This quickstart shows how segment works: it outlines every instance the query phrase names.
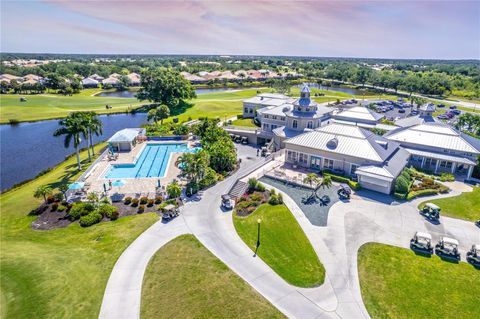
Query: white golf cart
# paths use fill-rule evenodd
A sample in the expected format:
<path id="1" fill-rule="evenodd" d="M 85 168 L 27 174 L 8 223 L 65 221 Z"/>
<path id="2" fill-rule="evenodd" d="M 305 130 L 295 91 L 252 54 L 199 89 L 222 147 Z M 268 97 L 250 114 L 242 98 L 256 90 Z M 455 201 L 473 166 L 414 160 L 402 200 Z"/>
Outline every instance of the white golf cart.
<path id="1" fill-rule="evenodd" d="M 458 251 L 459 242 L 455 239 L 447 237 L 442 237 L 438 244 L 435 247 L 435 253 L 440 256 L 457 260 L 460 260 L 460 254 Z"/>
<path id="2" fill-rule="evenodd" d="M 431 220 L 438 220 L 440 217 L 440 207 L 432 203 L 426 203 L 422 210 L 421 209 L 421 214 L 427 218 Z"/>
<path id="3" fill-rule="evenodd" d="M 170 220 L 178 216 L 179 214 L 179 208 L 172 204 L 167 204 L 162 210 L 162 219 L 166 220 Z"/>
<path id="4" fill-rule="evenodd" d="M 221 206 L 226 210 L 230 210 L 233 209 L 234 203 L 234 202 L 231 196 L 227 194 L 225 194 L 221 196 L 222 200 Z"/>
<path id="5" fill-rule="evenodd" d="M 410 244 L 411 249 L 415 251 L 426 252 L 430 253 L 428 254 L 433 254 L 432 240 L 432 236 L 428 233 L 422 232 L 416 232 L 413 238 L 411 239 Z"/>
<path id="6" fill-rule="evenodd" d="M 472 245 L 472 248 L 467 253 L 467 261 L 471 264 L 477 267 L 480 267 L 480 244 L 475 244 L 477 245 Z"/>

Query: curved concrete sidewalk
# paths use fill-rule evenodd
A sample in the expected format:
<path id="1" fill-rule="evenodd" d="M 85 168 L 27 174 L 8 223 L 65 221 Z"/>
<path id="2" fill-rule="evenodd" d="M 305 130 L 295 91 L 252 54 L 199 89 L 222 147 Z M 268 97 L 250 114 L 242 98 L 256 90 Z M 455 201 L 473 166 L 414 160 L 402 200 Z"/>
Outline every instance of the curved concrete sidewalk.
<path id="1" fill-rule="evenodd" d="M 182 209 L 181 217 L 167 224 L 156 223 L 141 235 L 125 251 L 117 262 L 108 282 L 99 318 L 140 318 L 140 308 L 141 286 L 148 262 L 155 252 L 167 242 L 183 233 L 192 233 L 213 253 L 282 312 L 292 318 L 369 318 L 361 297 L 357 268 L 357 252 L 361 245 L 368 242 L 379 242 L 407 248 L 411 237 L 415 231 L 430 231 L 436 240 L 439 236 L 447 234 L 459 239 L 463 256 L 468 246 L 475 242 L 480 242 L 480 234 L 473 224 L 465 221 L 442 217 L 442 225 L 433 225 L 426 221 L 417 213 L 416 205 L 421 200 L 394 206 L 355 196 L 348 203 L 338 202 L 331 208 L 327 227 L 318 227 L 312 225 L 294 202 L 288 196 L 284 196 L 285 201 L 305 232 L 326 269 L 326 283 L 318 288 L 304 289 L 289 285 L 259 258 L 253 257 L 253 253 L 237 234 L 234 228 L 231 213 L 220 211 L 220 195 L 226 191 L 235 177 L 242 173 L 238 172 L 235 176 L 209 189 L 196 198 L 190 199 Z"/>

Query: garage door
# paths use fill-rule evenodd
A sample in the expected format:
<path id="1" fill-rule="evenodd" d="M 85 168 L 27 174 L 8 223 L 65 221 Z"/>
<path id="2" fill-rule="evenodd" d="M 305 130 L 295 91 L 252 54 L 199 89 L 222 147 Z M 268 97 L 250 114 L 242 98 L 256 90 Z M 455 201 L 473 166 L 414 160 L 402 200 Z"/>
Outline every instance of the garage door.
<path id="1" fill-rule="evenodd" d="M 383 180 L 365 176 L 359 176 L 359 181 L 362 187 L 363 188 L 376 191 L 381 193 L 388 194 L 390 193 L 390 188 L 391 182 Z"/>

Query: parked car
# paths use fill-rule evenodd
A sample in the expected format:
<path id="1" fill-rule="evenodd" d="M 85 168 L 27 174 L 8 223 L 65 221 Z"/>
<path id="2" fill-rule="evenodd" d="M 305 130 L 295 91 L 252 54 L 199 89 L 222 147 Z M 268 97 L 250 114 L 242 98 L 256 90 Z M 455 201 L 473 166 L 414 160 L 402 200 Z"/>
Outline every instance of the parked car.
<path id="1" fill-rule="evenodd" d="M 437 107 L 442 108 L 446 106 L 443 104 L 438 104 Z"/>
<path id="2" fill-rule="evenodd" d="M 457 108 L 457 106 L 453 105 L 452 105 L 448 108 L 452 110 Z"/>
<path id="3" fill-rule="evenodd" d="M 416 110 L 412 110 L 410 114 L 413 115 L 417 115 L 419 112 Z"/>
<path id="4" fill-rule="evenodd" d="M 398 110 L 398 113 L 405 113 L 406 112 L 405 109 L 401 108 Z"/>
<path id="5" fill-rule="evenodd" d="M 451 111 L 450 112 L 456 115 L 459 115 L 463 112 L 457 109 L 455 109 Z"/>
<path id="6" fill-rule="evenodd" d="M 460 260 L 460 254 L 458 251 L 459 242 L 456 239 L 447 237 L 442 237 L 438 244 L 435 247 L 435 253 L 440 256 L 456 260 Z"/>
<path id="7" fill-rule="evenodd" d="M 413 238 L 411 239 L 410 244 L 411 249 L 415 251 L 425 252 L 431 254 L 433 254 L 433 247 L 431 243 L 432 241 L 432 237 L 429 233 L 421 232 L 416 232 Z"/>

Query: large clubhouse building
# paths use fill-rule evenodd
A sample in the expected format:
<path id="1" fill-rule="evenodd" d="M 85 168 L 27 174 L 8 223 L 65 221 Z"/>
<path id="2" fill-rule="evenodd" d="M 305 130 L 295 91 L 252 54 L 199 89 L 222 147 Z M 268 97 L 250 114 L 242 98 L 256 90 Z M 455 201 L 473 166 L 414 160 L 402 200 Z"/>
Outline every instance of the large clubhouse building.
<path id="1" fill-rule="evenodd" d="M 329 169 L 340 174 L 357 178 L 362 187 L 384 193 L 390 193 L 397 177 L 405 166 L 412 166 L 439 174 L 443 172 L 452 173 L 462 178 L 470 179 L 480 153 L 480 140 L 460 132 L 445 123 L 439 122 L 431 115 L 436 109 L 430 105 L 420 107 L 418 115 L 399 120 L 393 126 L 380 123 L 384 116 L 358 104 L 345 108 L 332 107 L 326 103 L 318 104 L 310 96 L 310 90 L 306 84 L 301 90 L 300 97 L 295 99 L 281 94 L 266 93 L 244 100 L 243 118 L 253 118 L 261 126 L 255 130 L 242 130 L 234 127 L 226 129 L 232 133 L 248 137 L 250 142 L 268 145 L 272 150 L 285 149 L 285 161 L 294 165 L 317 170 Z M 374 128 L 380 129 L 387 132 L 382 136 L 373 134 Z"/>

